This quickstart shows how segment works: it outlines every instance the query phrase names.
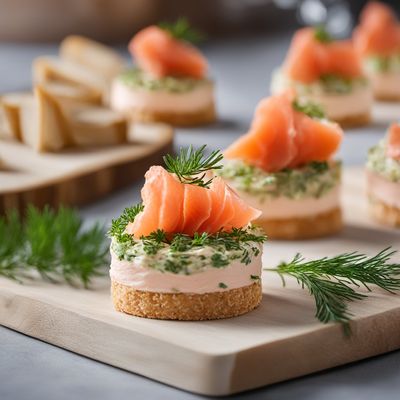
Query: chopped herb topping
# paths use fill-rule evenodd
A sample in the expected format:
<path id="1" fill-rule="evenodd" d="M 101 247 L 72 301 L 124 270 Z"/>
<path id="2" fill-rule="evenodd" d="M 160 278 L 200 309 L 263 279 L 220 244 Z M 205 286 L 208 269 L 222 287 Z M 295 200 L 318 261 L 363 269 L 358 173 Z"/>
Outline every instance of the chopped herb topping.
<path id="1" fill-rule="evenodd" d="M 148 236 L 137 239 L 130 235 L 119 236 L 113 236 L 110 229 L 109 235 L 113 238 L 112 249 L 119 259 L 131 261 L 138 257 L 150 267 L 165 272 L 170 272 L 178 274 L 190 274 L 210 267 L 223 268 L 229 265 L 232 261 L 237 260 L 246 265 L 250 264 L 252 260 L 260 254 L 262 243 L 266 240 L 266 236 L 255 227 L 251 226 L 246 228 L 235 228 L 228 232 L 219 232 L 213 235 L 205 233 L 199 233 L 191 237 L 184 234 L 166 235 L 164 231 L 159 230 Z"/>
<path id="2" fill-rule="evenodd" d="M 324 90 L 329 93 L 335 93 L 346 94 L 352 91 L 354 84 L 360 84 L 364 85 L 367 84 L 367 80 L 363 77 L 354 78 L 350 78 L 332 74 L 325 74 L 320 77 L 320 81 L 323 86 Z"/>
<path id="3" fill-rule="evenodd" d="M 120 74 L 118 78 L 121 82 L 130 87 L 152 91 L 165 91 L 173 93 L 186 93 L 193 90 L 200 85 L 212 85 L 211 81 L 207 79 L 198 79 L 187 77 L 177 77 L 169 76 L 157 78 L 136 67 L 128 70 Z"/>
<path id="4" fill-rule="evenodd" d="M 317 27 L 316 27 L 314 31 L 314 35 L 315 39 L 322 43 L 329 43 L 333 41 L 333 39 L 329 32 L 327 31 L 325 27 L 321 26 Z"/>
<path id="5" fill-rule="evenodd" d="M 201 32 L 196 30 L 191 27 L 187 19 L 181 16 L 175 23 L 171 23 L 163 22 L 159 24 L 159 27 L 169 32 L 174 38 L 195 44 L 200 42 L 205 39 L 205 35 Z"/>
<path id="6" fill-rule="evenodd" d="M 372 171 L 381 175 L 385 178 L 393 182 L 400 182 L 400 162 L 392 158 L 386 156 L 386 141 L 382 140 L 379 144 L 375 146 L 370 149 L 368 155 L 367 168 Z"/>
<path id="7" fill-rule="evenodd" d="M 223 157 L 222 153 L 218 150 L 213 151 L 209 156 L 205 156 L 204 151 L 207 145 L 203 145 L 200 149 L 194 150 L 192 146 L 186 149 L 181 148 L 179 153 L 177 156 L 167 155 L 163 158 L 167 170 L 171 173 L 175 174 L 182 183 L 195 185 L 208 188 L 213 179 L 212 177 L 206 180 L 205 179 L 208 171 L 221 169 L 223 165 L 219 164 L 222 161 Z"/>
<path id="8" fill-rule="evenodd" d="M 250 275 L 250 279 L 252 280 L 256 280 L 256 281 L 260 280 L 260 276 L 256 275 Z"/>
<path id="9" fill-rule="evenodd" d="M 323 109 L 320 105 L 310 102 L 304 102 L 297 99 L 293 101 L 293 108 L 297 111 L 301 112 L 312 118 L 319 119 L 324 119 L 325 117 L 325 113 Z"/>
<path id="10" fill-rule="evenodd" d="M 218 286 L 220 288 L 225 289 L 229 287 L 225 284 L 226 283 L 220 282 Z"/>
<path id="11" fill-rule="evenodd" d="M 271 198 L 276 198 L 281 196 L 293 199 L 307 198 L 310 197 L 319 198 L 337 186 L 340 180 L 341 170 L 341 166 L 340 162 L 312 162 L 300 168 L 292 169 L 285 169 L 281 171 L 273 173 L 269 173 L 259 168 L 247 164 L 239 160 L 231 160 L 226 162 L 222 170 L 217 173 L 224 178 L 231 181 L 233 185 L 237 190 L 258 196 L 261 202 Z"/>
<path id="12" fill-rule="evenodd" d="M 383 73 L 393 72 L 398 73 L 400 70 L 400 53 L 385 56 L 383 55 L 372 55 L 367 57 L 364 61 L 364 65 L 366 69 L 370 72 L 374 73 L 378 72 Z"/>

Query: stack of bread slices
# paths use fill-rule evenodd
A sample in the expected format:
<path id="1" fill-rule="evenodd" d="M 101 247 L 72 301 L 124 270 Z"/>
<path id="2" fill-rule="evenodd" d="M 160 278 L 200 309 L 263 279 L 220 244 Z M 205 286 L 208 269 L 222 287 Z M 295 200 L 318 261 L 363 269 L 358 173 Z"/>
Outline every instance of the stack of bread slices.
<path id="1" fill-rule="evenodd" d="M 124 68 L 124 60 L 113 49 L 83 37 L 77 36 L 68 36 L 61 44 L 58 57 L 44 56 L 35 59 L 33 63 L 33 92 L 8 93 L 0 96 L 0 138 L 19 141 L 40 152 L 56 152 L 67 147 L 109 145 L 124 143 L 127 139 L 128 131 L 128 123 L 125 117 L 108 107 L 108 98 L 111 79 Z"/>

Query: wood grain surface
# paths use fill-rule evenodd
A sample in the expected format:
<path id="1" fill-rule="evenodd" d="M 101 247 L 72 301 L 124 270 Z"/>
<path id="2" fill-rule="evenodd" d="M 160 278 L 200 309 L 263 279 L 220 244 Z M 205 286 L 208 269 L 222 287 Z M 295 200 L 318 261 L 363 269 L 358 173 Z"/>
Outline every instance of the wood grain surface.
<path id="1" fill-rule="evenodd" d="M 209 395 L 224 395 L 258 387 L 333 367 L 400 348 L 400 295 L 391 295 L 376 289 L 367 300 L 353 303 L 351 307 L 354 318 L 351 338 L 345 337 L 340 325 L 322 325 L 314 319 L 315 308 L 312 298 L 291 279 L 287 279 L 287 286 L 283 289 L 280 278 L 269 272 L 263 274 L 263 299 L 260 307 L 244 316 L 224 320 L 201 322 L 186 322 L 147 320 L 115 312 L 110 301 L 109 280 L 105 278 L 98 281 L 92 290 L 83 290 L 35 281 L 22 285 L 0 278 L 0 323 L 18 331 L 102 362 L 122 368 L 186 390 Z M 352 169 L 345 172 L 344 206 L 346 223 L 343 232 L 333 237 L 316 240 L 292 242 L 272 241 L 266 244 L 263 259 L 265 267 L 270 267 L 282 260 L 289 260 L 297 251 L 310 258 L 356 250 L 372 254 L 389 245 L 400 249 L 400 232 L 379 226 L 367 218 L 363 173 L 360 169 Z"/>
<path id="2" fill-rule="evenodd" d="M 157 164 L 162 161 L 162 156 L 173 150 L 173 132 L 171 127 L 163 124 L 139 124 L 131 126 L 128 143 L 122 145 L 93 148 L 75 148 L 56 153 L 37 153 L 25 145 L 15 142 L 0 141 L 0 159 L 4 166 L 0 170 L 0 214 L 11 208 L 18 208 L 22 210 L 29 204 L 34 204 L 40 208 L 47 204 L 55 207 L 61 204 L 75 206 L 86 204 L 97 200 L 113 191 L 131 184 L 137 179 L 141 178 L 150 165 Z"/>

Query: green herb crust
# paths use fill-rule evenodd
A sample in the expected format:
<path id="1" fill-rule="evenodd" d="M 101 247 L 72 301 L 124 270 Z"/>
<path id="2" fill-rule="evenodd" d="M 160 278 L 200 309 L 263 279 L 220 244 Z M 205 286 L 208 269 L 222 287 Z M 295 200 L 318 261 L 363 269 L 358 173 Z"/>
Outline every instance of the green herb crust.
<path id="1" fill-rule="evenodd" d="M 366 70 L 372 73 L 377 73 L 375 72 L 384 73 L 400 73 L 400 52 L 392 55 L 387 56 L 377 55 L 371 55 L 364 59 L 364 65 Z"/>
<path id="2" fill-rule="evenodd" d="M 369 150 L 367 164 L 367 169 L 368 169 L 381 175 L 388 180 L 394 182 L 400 182 L 400 162 L 386 156 L 386 141 L 382 140 L 379 144 L 373 147 Z"/>
<path id="3" fill-rule="evenodd" d="M 260 254 L 262 244 L 267 238 L 255 227 L 251 226 L 245 229 L 234 229 L 230 232 L 222 232 L 212 235 L 206 233 L 196 234 L 192 238 L 184 234 L 176 234 L 170 237 L 160 230 L 154 232 L 148 236 L 136 239 L 132 236 L 119 231 L 120 224 L 119 220 L 114 220 L 113 225 L 109 233 L 112 238 L 111 250 L 121 260 L 132 261 L 139 259 L 141 265 L 164 272 L 188 275 L 210 268 L 224 268 L 230 265 L 233 261 L 237 260 L 245 266 L 251 263 L 253 259 Z"/>
<path id="4" fill-rule="evenodd" d="M 145 72 L 139 68 L 135 67 L 120 74 L 118 79 L 126 85 L 138 89 L 143 89 L 149 91 L 164 91 L 172 93 L 187 93 L 202 85 L 212 85 L 212 82 L 208 79 L 197 79 L 185 77 L 176 77 L 170 76 L 159 78 L 155 78 Z"/>
<path id="5" fill-rule="evenodd" d="M 326 117 L 325 113 L 322 107 L 319 105 L 312 102 L 307 101 L 307 102 L 297 99 L 293 102 L 293 107 L 295 110 L 305 114 L 311 118 L 318 119 L 325 119 Z"/>
<path id="6" fill-rule="evenodd" d="M 225 163 L 224 168 L 218 172 L 224 179 L 231 181 L 233 186 L 240 191 L 259 197 L 261 202 L 272 198 L 276 198 L 281 196 L 293 199 L 299 199 L 312 197 L 319 198 L 323 196 L 339 184 L 341 175 L 341 163 L 337 161 L 329 163 L 327 162 L 313 162 L 308 164 L 301 168 L 293 169 L 287 169 L 273 173 L 269 173 L 261 169 L 238 160 L 233 160 Z"/>
<path id="7" fill-rule="evenodd" d="M 368 80 L 363 76 L 355 78 L 348 78 L 332 74 L 328 74 L 322 75 L 319 79 L 314 82 L 307 84 L 290 79 L 283 71 L 279 70 L 274 72 L 273 81 L 273 88 L 277 88 L 274 90 L 281 90 L 284 88 L 293 87 L 300 98 L 303 96 L 316 95 L 343 95 L 348 94 L 355 90 L 364 88 L 369 85 Z"/>

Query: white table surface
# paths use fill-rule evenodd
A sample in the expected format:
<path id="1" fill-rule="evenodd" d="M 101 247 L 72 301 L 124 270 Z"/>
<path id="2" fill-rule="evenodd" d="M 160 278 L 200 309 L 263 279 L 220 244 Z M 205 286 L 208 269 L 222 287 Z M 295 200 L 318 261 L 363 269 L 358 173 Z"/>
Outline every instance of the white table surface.
<path id="1" fill-rule="evenodd" d="M 200 397 L 88 359 L 4 328 L 0 326 L 0 400 L 17 400 L 24 399 L 35 400 L 94 399 L 98 400 L 115 399 L 192 399 Z M 217 99 L 220 122 L 210 127 L 191 129 L 181 129 L 177 131 L 176 146 L 198 145 L 207 144 L 212 148 L 224 148 L 248 128 L 256 102 L 268 93 L 270 74 L 283 58 L 289 38 L 249 37 L 209 43 L 204 49 L 210 61 L 212 73 L 217 83 Z M 400 351 L 353 364 L 238 395 L 232 397 L 239 399 L 287 399 L 330 400 L 341 398 L 355 400 L 398 400 L 400 396 Z M 52 45 L 20 45 L 0 44 L 0 92 L 20 90 L 30 87 L 30 62 L 37 55 L 54 54 L 57 48 Z M 365 128 L 349 131 L 345 138 L 340 155 L 347 165 L 362 164 L 365 160 L 367 149 L 380 139 L 389 120 L 384 118 Z M 123 208 L 138 201 L 141 181 L 129 188 L 118 192 L 97 203 L 82 209 L 82 214 L 89 222 L 96 219 L 107 221 L 118 215 Z M 389 106 L 391 118 L 400 117 L 400 106 Z"/>

